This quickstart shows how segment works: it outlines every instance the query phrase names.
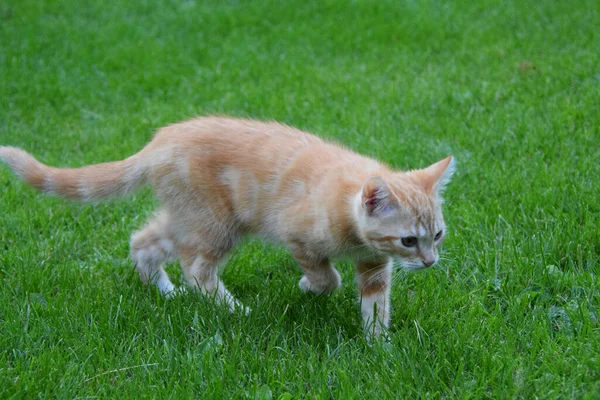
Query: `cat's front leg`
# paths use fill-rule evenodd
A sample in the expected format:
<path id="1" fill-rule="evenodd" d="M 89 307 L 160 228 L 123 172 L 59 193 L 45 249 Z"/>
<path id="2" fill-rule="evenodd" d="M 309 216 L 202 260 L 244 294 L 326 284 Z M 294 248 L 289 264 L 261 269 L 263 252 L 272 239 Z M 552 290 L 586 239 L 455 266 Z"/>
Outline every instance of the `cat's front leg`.
<path id="1" fill-rule="evenodd" d="M 293 254 L 304 273 L 298 284 L 299 288 L 305 292 L 311 292 L 317 294 L 327 294 L 332 292 L 341 285 L 341 278 L 339 273 L 333 265 L 328 259 L 322 258 L 315 255 L 298 246 L 290 246 Z"/>
<path id="2" fill-rule="evenodd" d="M 390 317 L 390 290 L 392 275 L 392 264 L 391 259 L 366 262 L 357 262 L 356 267 L 356 278 L 361 306 L 363 325 L 368 338 L 374 337 L 379 337 L 388 326 Z"/>

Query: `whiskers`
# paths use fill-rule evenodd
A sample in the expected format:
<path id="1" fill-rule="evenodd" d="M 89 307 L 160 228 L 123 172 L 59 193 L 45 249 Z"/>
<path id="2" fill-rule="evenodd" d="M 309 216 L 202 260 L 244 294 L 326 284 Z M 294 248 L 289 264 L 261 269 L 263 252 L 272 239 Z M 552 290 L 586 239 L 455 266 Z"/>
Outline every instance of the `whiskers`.
<path id="1" fill-rule="evenodd" d="M 433 266 L 429 268 L 425 268 L 421 262 L 417 262 L 405 261 L 397 259 L 393 259 L 393 269 L 394 273 L 392 279 L 392 284 L 394 284 L 401 280 L 405 278 L 411 273 L 428 270 L 428 269 L 435 268 L 446 270 L 456 261 L 450 257 L 444 256 L 439 256 L 438 260 Z"/>
<path id="2" fill-rule="evenodd" d="M 405 279 L 414 268 L 411 268 L 408 263 L 393 258 L 392 267 L 393 265 L 392 272 L 392 276 L 391 285 L 392 287 L 401 281 Z"/>
<path id="3" fill-rule="evenodd" d="M 368 277 L 365 281 L 359 284 L 361 289 L 368 288 L 371 284 L 380 280 L 385 280 L 386 275 L 390 273 L 388 268 L 383 266 L 374 273 L 372 269 L 365 271 L 355 277 L 358 283 L 366 274 L 372 273 L 372 275 Z"/>
<path id="4" fill-rule="evenodd" d="M 422 268 L 423 267 L 422 263 L 407 261 L 397 259 L 393 259 L 393 267 L 394 271 L 403 271 L 407 273 L 410 271 L 418 270 Z"/>
<path id="5" fill-rule="evenodd" d="M 435 267 L 437 267 L 441 269 L 446 270 L 456 261 L 452 258 L 445 256 L 440 256 L 437 263 L 436 262 Z"/>
<path id="6" fill-rule="evenodd" d="M 391 270 L 387 267 L 381 267 L 376 271 L 368 270 L 356 275 L 356 279 L 361 288 L 366 288 L 378 281 L 387 281 L 387 276 L 386 275 L 391 273 L 390 287 L 392 287 L 404 280 L 412 273 L 429 269 L 430 268 L 425 268 L 421 262 L 414 262 L 393 258 L 391 260 Z M 445 256 L 440 256 L 434 267 L 447 270 L 451 264 L 456 260 Z M 362 283 L 361 280 L 367 276 L 368 276 Z"/>
<path id="7" fill-rule="evenodd" d="M 390 288 L 394 286 L 395 283 L 408 275 L 409 271 L 406 267 L 404 267 L 400 261 L 392 259 L 392 264 L 390 269 L 387 265 L 385 267 L 383 266 L 376 271 L 370 270 L 365 271 L 357 275 L 356 279 L 361 289 L 369 287 L 372 284 L 378 281 L 388 281 L 388 275 L 391 275 Z M 363 282 L 360 281 L 366 274 L 372 274 Z"/>

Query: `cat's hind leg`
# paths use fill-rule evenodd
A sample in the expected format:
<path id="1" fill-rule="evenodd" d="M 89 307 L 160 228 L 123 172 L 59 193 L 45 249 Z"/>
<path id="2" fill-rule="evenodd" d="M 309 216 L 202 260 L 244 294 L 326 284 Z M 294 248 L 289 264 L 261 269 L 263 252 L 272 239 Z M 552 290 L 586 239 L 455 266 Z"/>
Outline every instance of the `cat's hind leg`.
<path id="1" fill-rule="evenodd" d="M 190 246 L 188 245 L 177 245 L 177 252 L 181 265 L 183 274 L 187 282 L 191 287 L 201 291 L 205 295 L 214 297 L 216 301 L 228 307 L 230 311 L 241 310 L 248 315 L 250 309 L 242 305 L 227 289 L 218 276 L 218 269 L 225 256 L 228 251 L 230 246 L 210 246 L 205 243 L 201 245 Z"/>
<path id="2" fill-rule="evenodd" d="M 149 283 L 156 284 L 161 293 L 168 295 L 173 294 L 175 288 L 163 267 L 164 263 L 173 257 L 174 253 L 174 245 L 168 234 L 169 216 L 167 212 L 163 210 L 142 229 L 134 233 L 131 238 L 130 245 L 130 254 L 142 281 L 146 284 Z"/>

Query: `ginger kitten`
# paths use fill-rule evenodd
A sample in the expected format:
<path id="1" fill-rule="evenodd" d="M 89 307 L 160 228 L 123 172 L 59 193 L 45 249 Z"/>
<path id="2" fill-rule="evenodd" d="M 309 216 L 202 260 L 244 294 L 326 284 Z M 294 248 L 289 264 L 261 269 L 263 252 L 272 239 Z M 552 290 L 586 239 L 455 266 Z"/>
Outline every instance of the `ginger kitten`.
<path id="1" fill-rule="evenodd" d="M 178 257 L 187 283 L 205 293 L 213 294 L 232 309 L 242 306 L 225 287 L 218 276 L 219 263 L 243 236 L 251 234 L 287 245 L 304 273 L 299 282 L 300 289 L 318 294 L 331 292 L 341 285 L 340 275 L 330 260 L 347 256 L 354 261 L 364 327 L 369 335 L 379 335 L 389 322 L 390 314 L 389 296 L 392 273 L 392 259 L 399 260 L 406 269 L 416 270 L 430 267 L 438 261 L 438 248 L 445 234 L 441 194 L 454 172 L 454 159 L 450 156 L 424 169 L 407 172 L 393 171 L 381 163 L 326 142 L 315 136 L 278 123 L 215 117 L 204 117 L 162 128 L 140 152 L 124 160 L 72 169 L 53 168 L 40 163 L 25 151 L 11 147 L 0 147 L 0 158 L 23 180 L 46 193 L 82 201 L 96 201 L 119 195 L 125 195 L 145 184 L 151 185 L 162 207 L 143 229 L 134 233 L 131 239 L 131 257 L 143 282 L 155 283 L 163 294 L 171 294 L 175 289 L 162 265 L 170 259 Z"/>

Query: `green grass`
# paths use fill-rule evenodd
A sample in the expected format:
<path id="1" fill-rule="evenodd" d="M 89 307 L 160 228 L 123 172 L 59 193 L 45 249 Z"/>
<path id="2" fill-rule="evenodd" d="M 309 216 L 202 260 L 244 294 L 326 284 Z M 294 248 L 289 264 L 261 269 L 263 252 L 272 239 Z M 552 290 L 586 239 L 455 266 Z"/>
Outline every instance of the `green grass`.
<path id="1" fill-rule="evenodd" d="M 600 9 L 597 1 L 371 1 L 271 1 L 153 2 L 145 0 L 89 1 L 7 1 L 0 4 L 0 144 L 24 147 L 49 165 L 74 166 L 124 158 L 140 149 L 158 127 L 197 115 L 213 113 L 279 120 L 332 139 L 401 168 L 420 168 L 453 152 L 458 160 L 458 172 L 447 192 L 446 217 L 450 231 L 441 265 L 426 273 L 401 275 L 393 291 L 393 312 L 389 343 L 368 345 L 362 335 L 351 266 L 342 264 L 344 287 L 330 298 L 301 294 L 296 284 L 301 275 L 288 252 L 253 241 L 237 249 L 222 274 L 226 284 L 253 312 L 247 317 L 226 312 L 193 292 L 166 302 L 154 289 L 142 286 L 128 258 L 128 237 L 157 206 L 147 189 L 129 199 L 95 205 L 82 205 L 39 195 L 0 167 L 0 397 L 263 398 L 600 398 L 600 299 L 598 283 L 600 244 Z M 179 280 L 177 265 L 168 269 Z"/>

